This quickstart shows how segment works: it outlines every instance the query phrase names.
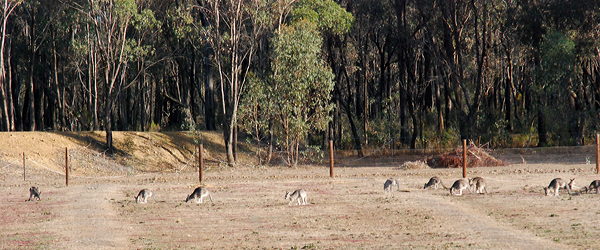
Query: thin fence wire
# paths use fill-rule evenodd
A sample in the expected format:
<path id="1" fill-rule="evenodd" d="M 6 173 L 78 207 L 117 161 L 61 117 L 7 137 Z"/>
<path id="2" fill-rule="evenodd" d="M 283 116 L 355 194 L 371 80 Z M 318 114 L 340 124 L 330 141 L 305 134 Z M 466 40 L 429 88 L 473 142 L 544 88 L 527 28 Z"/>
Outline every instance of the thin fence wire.
<path id="1" fill-rule="evenodd" d="M 76 147 L 68 150 L 69 158 L 69 165 L 72 171 L 80 169 L 89 172 L 94 172 L 97 174 L 109 175 L 118 174 L 123 174 L 125 173 L 130 174 L 134 171 L 130 165 L 126 164 L 129 158 L 121 158 L 119 163 L 116 158 L 110 157 L 106 155 L 106 152 L 99 152 L 87 147 Z M 64 148 L 55 152 L 56 156 L 55 161 L 56 165 L 64 165 L 65 160 Z"/>
<path id="2" fill-rule="evenodd" d="M 339 165 L 346 166 L 344 165 L 349 165 L 356 162 L 360 161 L 374 155 L 382 150 L 391 143 L 393 142 L 393 140 L 389 140 L 389 141 L 380 147 L 369 153 L 357 159 L 353 160 L 343 163 L 336 163 Z M 334 151 L 334 158 L 335 156 L 335 149 Z"/>
<path id="3" fill-rule="evenodd" d="M 514 164 L 594 164 L 596 157 L 596 147 L 592 146 L 549 147 L 525 148 L 484 149 L 492 156 L 503 161 L 509 165 Z M 366 166 L 397 166 L 409 161 L 422 160 L 451 151 L 457 148 L 433 149 L 390 149 L 389 144 L 393 141 L 392 140 L 377 148 L 363 150 L 363 156 L 359 158 L 356 150 L 334 150 L 335 166 L 347 167 Z M 69 174 L 74 178 L 89 178 L 93 179 L 120 178 L 134 175 L 141 172 L 136 171 L 135 167 L 125 165 L 101 152 L 83 147 L 69 150 L 69 169 L 79 170 L 88 176 Z M 197 169 L 196 149 L 194 153 L 189 156 L 186 163 L 181 165 L 175 172 L 180 174 L 194 164 Z M 228 165 L 229 163 L 219 158 L 225 154 L 213 154 L 205 156 L 206 164 Z M 57 171 L 36 161 L 31 157 L 27 157 L 26 161 L 31 162 L 43 169 L 64 176 L 64 172 Z M 248 156 L 249 161 L 237 161 L 235 166 L 255 167 L 260 166 L 251 161 L 258 160 Z M 20 169 L 21 165 L 15 164 L 21 160 L 17 159 L 9 163 L 5 161 L 1 161 L 0 171 L 14 165 Z M 54 163 L 64 166 L 64 151 L 59 150 Z M 241 154 L 252 155 L 256 152 L 241 152 Z"/>
<path id="4" fill-rule="evenodd" d="M 18 160 L 14 160 L 14 161 L 9 163 L 2 167 L 0 167 L 0 170 L 12 165 L 17 165 L 13 163 L 15 163 L 20 161 L 20 159 L 16 159 Z"/>
<path id="5" fill-rule="evenodd" d="M 176 170 L 176 173 L 181 172 L 186 168 L 188 167 L 190 163 L 192 163 L 195 158 L 196 153 L 197 153 L 195 149 L 194 152 L 188 159 L 185 165 L 180 168 L 181 169 Z"/>

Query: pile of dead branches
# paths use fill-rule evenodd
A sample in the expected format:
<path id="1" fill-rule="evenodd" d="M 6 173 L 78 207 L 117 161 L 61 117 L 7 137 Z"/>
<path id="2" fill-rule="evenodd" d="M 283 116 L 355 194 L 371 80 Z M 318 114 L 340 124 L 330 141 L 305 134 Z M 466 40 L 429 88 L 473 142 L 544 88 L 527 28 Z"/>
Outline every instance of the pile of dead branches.
<path id="1" fill-rule="evenodd" d="M 467 154 L 467 168 L 478 167 L 482 167 L 503 166 L 507 164 L 500 160 L 499 160 L 492 156 L 487 152 L 490 150 L 480 147 L 476 146 L 473 142 L 470 142 L 466 150 Z M 426 159 L 427 164 L 432 168 L 458 168 L 463 166 L 463 151 L 462 147 L 447 153 L 435 156 L 430 157 Z"/>

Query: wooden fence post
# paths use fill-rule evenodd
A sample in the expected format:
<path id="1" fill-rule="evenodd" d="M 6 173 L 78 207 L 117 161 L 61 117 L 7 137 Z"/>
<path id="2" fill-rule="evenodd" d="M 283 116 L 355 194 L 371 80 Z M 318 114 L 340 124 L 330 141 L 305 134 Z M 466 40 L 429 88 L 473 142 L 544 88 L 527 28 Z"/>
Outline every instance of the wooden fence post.
<path id="1" fill-rule="evenodd" d="M 600 134 L 596 134 L 596 174 L 600 174 Z"/>
<path id="2" fill-rule="evenodd" d="M 334 174 L 333 170 L 334 164 L 333 145 L 333 140 L 330 140 L 329 143 L 329 149 L 330 167 L 330 177 L 333 178 L 334 178 Z"/>
<path id="3" fill-rule="evenodd" d="M 466 170 L 467 160 L 466 143 L 466 139 L 463 139 L 462 143 L 463 145 L 463 178 L 466 178 Z"/>
<path id="4" fill-rule="evenodd" d="M 69 177 L 68 160 L 68 149 L 66 146 L 65 151 L 65 183 L 68 188 L 69 181 Z"/>
<path id="5" fill-rule="evenodd" d="M 202 183 L 203 179 L 203 144 L 200 144 L 199 147 L 198 159 L 199 165 L 199 182 Z"/>

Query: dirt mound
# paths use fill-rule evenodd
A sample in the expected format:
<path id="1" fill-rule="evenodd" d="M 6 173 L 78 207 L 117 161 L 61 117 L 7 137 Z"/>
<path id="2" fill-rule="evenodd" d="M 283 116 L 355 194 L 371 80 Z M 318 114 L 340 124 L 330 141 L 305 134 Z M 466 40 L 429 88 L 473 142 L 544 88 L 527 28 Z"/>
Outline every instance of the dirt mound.
<path id="1" fill-rule="evenodd" d="M 190 170 L 196 166 L 197 143 L 204 144 L 206 163 L 216 165 L 219 159 L 225 159 L 225 150 L 221 134 L 217 132 L 208 131 L 194 132 L 139 132 L 113 131 L 113 141 L 116 154 L 110 155 L 106 153 L 105 133 L 101 131 L 95 132 L 6 132 L 0 133 L 0 160 L 6 162 L 2 167 L 9 163 L 22 165 L 24 153 L 27 167 L 44 168 L 57 172 L 64 172 L 66 150 L 68 150 L 70 171 L 75 175 L 120 175 L 144 172 L 150 172 Z"/>
<path id="2" fill-rule="evenodd" d="M 482 167 L 503 166 L 508 165 L 502 161 L 497 159 L 489 154 L 484 148 L 476 146 L 471 141 L 470 144 L 466 149 L 467 153 L 467 167 L 471 168 L 474 167 Z M 435 156 L 430 157 L 426 159 L 427 164 L 432 168 L 457 168 L 463 166 L 463 148 L 457 148 L 450 152 Z"/>

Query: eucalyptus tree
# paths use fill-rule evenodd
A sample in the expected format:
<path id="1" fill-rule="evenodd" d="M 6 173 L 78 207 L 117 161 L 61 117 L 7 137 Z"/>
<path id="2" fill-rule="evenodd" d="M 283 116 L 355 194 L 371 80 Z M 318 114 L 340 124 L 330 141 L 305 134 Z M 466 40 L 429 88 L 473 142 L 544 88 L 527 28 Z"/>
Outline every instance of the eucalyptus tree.
<path id="1" fill-rule="evenodd" d="M 499 16 L 494 13 L 502 3 L 498 1 L 438 1 L 440 17 L 438 21 L 441 28 L 434 39 L 441 42 L 436 45 L 442 49 L 442 75 L 446 75 L 448 96 L 454 110 L 450 115 L 454 114 L 457 119 L 461 137 L 465 139 L 474 139 L 479 131 L 487 129 L 480 126 L 483 113 L 491 113 L 490 110 L 483 110 L 487 95 L 493 87 L 495 71 L 489 61 L 496 61 L 495 54 L 491 54 L 491 47 L 499 41 L 498 34 L 495 30 L 499 29 Z"/>
<path id="2" fill-rule="evenodd" d="M 91 0 L 84 5 L 78 6 L 79 10 L 86 18 L 83 23 L 89 23 L 90 39 L 86 41 L 94 44 L 90 46 L 89 53 L 95 53 L 92 67 L 102 71 L 97 75 L 103 86 L 102 92 L 98 91 L 95 98 L 103 98 L 103 123 L 106 134 L 106 142 L 109 153 L 113 153 L 113 141 L 112 137 L 114 110 L 120 94 L 135 83 L 142 69 L 138 68 L 128 75 L 131 68 L 130 62 L 151 53 L 151 49 L 133 38 L 131 34 L 137 32 L 138 36 L 143 35 L 143 31 L 157 24 L 150 10 L 139 11 L 138 6 L 134 0 L 103 0 L 97 1 Z"/>
<path id="3" fill-rule="evenodd" d="M 286 164 L 291 165 L 296 165 L 299 158 L 298 150 L 300 143 L 306 139 L 306 135 L 312 130 L 323 130 L 331 119 L 329 114 L 332 110 L 331 95 L 334 86 L 332 70 L 318 57 L 322 39 L 318 32 L 316 24 L 305 19 L 301 19 L 292 25 L 286 25 L 277 36 L 274 42 L 273 83 L 271 90 L 276 92 L 272 95 L 271 103 L 273 103 L 277 124 L 280 128 L 277 134 L 281 140 L 280 144 L 287 153 Z"/>
<path id="4" fill-rule="evenodd" d="M 165 42 L 164 51 L 170 56 L 165 63 L 172 69 L 168 73 L 170 80 L 164 94 L 175 104 L 174 113 L 175 119 L 182 121 L 181 127 L 186 130 L 198 128 L 196 117 L 202 115 L 199 111 L 202 103 L 205 108 L 205 115 L 206 127 L 214 130 L 213 86 L 206 82 L 204 87 L 208 87 L 208 96 L 203 97 L 201 92 L 202 86 L 202 74 L 206 75 L 202 71 L 206 65 L 213 66 L 209 56 L 204 54 L 209 47 L 206 35 L 203 31 L 207 22 L 203 12 L 197 7 L 198 1 L 183 1 L 171 2 L 164 16 L 165 24 L 161 35 Z"/>
<path id="5" fill-rule="evenodd" d="M 243 104 L 242 114 L 249 118 L 245 124 L 247 129 L 260 141 L 260 134 L 269 134 L 270 139 L 276 138 L 269 145 L 276 144 L 281 149 L 285 151 L 284 161 L 289 165 L 296 165 L 300 159 L 299 150 L 300 146 L 306 144 L 308 134 L 316 134 L 326 128 L 331 119 L 331 112 L 335 106 L 332 100 L 334 75 L 324 59 L 323 54 L 323 37 L 329 34 L 341 34 L 348 31 L 353 21 L 352 16 L 333 1 L 311 0 L 300 0 L 298 1 L 280 1 L 271 16 L 276 17 L 273 27 L 273 36 L 270 41 L 272 60 L 270 64 L 269 76 L 263 78 L 258 74 L 253 75 L 251 83 L 248 87 L 248 95 Z"/>
<path id="6" fill-rule="evenodd" d="M 67 6 L 64 2 L 56 0 L 43 1 L 35 0 L 27 0 L 20 6 L 18 18 L 21 30 L 20 37 L 20 53 L 18 72 L 25 77 L 21 78 L 25 86 L 25 93 L 23 105 L 23 129 L 28 130 L 54 129 L 56 124 L 57 112 L 61 110 L 61 93 L 58 80 L 58 60 L 56 53 L 52 53 L 58 43 L 64 42 L 65 38 L 59 38 L 54 36 L 58 26 Z"/>
<path id="7" fill-rule="evenodd" d="M 89 16 L 94 28 L 94 42 L 96 42 L 98 47 L 98 54 L 102 64 L 103 71 L 101 77 L 104 81 L 104 115 L 103 120 L 106 137 L 107 148 L 110 154 L 113 152 L 112 128 L 113 122 L 113 106 L 116 100 L 118 90 L 127 84 L 126 73 L 129 61 L 129 50 L 127 50 L 127 34 L 131 22 L 137 10 L 135 2 L 131 0 L 103 0 L 99 1 L 90 1 L 90 9 Z"/>
<path id="8" fill-rule="evenodd" d="M 587 126 L 598 127 L 597 104 L 598 83 L 595 76 L 598 68 L 598 28 L 594 23 L 598 23 L 598 1 L 558 1 L 548 0 L 532 1 L 516 0 L 507 2 L 508 7 L 507 11 L 509 31 L 505 34 L 511 41 L 514 58 L 516 75 L 511 80 L 514 84 L 514 115 L 520 118 L 514 120 L 515 130 L 537 133 L 537 146 L 583 144 Z"/>
<path id="9" fill-rule="evenodd" d="M 9 23 L 9 19 L 16 7 L 22 3 L 22 1 L 3 0 L 0 4 L 2 16 L 1 15 L 0 38 L 0 93 L 1 109 L 0 114 L 3 118 L 1 122 L 2 126 L 2 130 L 7 131 L 15 130 L 14 115 L 14 107 L 12 102 L 11 81 L 7 76 L 6 63 L 5 65 L 6 57 L 7 39 L 9 34 L 7 30 Z"/>
<path id="10" fill-rule="evenodd" d="M 156 80 L 153 75 L 148 69 L 163 61 L 166 56 L 162 53 L 158 53 L 160 41 L 161 23 L 156 17 L 152 8 L 155 3 L 152 1 L 140 1 L 136 13 L 133 17 L 131 23 L 131 29 L 128 35 L 130 37 L 128 43 L 129 55 L 131 62 L 129 67 L 128 78 L 131 84 L 119 96 L 119 110 L 118 114 L 120 125 L 119 129 L 123 130 L 140 129 L 144 130 L 149 123 L 148 114 L 153 112 L 147 109 L 154 106 L 154 103 L 150 103 L 156 90 L 153 86 Z"/>
<path id="11" fill-rule="evenodd" d="M 212 0 L 210 1 L 199 1 L 199 7 L 206 17 L 209 24 L 206 28 L 206 34 L 214 52 L 214 58 L 220 81 L 221 103 L 223 118 L 223 132 L 227 155 L 227 159 L 230 164 L 234 164 L 237 159 L 236 148 L 239 106 L 243 96 L 243 90 L 247 82 L 247 75 L 252 62 L 251 61 L 257 48 L 258 37 L 263 35 L 263 25 L 251 15 L 255 10 L 267 7 L 260 1 L 226 0 Z"/>
<path id="12" fill-rule="evenodd" d="M 598 129 L 597 105 L 593 105 L 597 96 L 597 80 L 594 79 L 598 69 L 598 29 L 597 24 L 600 4 L 596 2 L 578 1 L 573 2 L 553 1 L 541 1 L 536 3 L 537 9 L 530 9 L 523 14 L 524 18 L 534 16 L 538 17 L 540 26 L 544 27 L 543 32 L 538 34 L 535 45 L 534 56 L 537 60 L 532 87 L 536 100 L 534 107 L 538 114 L 538 131 L 540 139 L 539 145 L 543 146 L 551 144 L 566 145 L 583 145 L 587 127 L 592 126 Z"/>

